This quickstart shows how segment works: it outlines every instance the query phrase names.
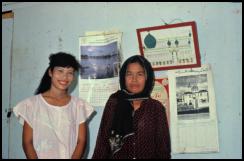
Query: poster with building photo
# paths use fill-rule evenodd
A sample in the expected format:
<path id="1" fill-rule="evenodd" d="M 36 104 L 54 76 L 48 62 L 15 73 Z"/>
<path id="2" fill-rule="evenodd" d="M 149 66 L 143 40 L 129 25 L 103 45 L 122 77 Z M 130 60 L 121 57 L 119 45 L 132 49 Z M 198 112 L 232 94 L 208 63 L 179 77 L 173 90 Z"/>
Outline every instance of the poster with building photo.
<path id="1" fill-rule="evenodd" d="M 169 113 L 170 115 L 169 99 L 169 91 L 168 78 L 156 78 L 155 80 L 155 84 L 152 92 L 151 95 L 152 98 L 157 100 L 162 103 L 163 106 L 165 107 L 166 113 L 168 124 L 169 126 L 170 124 L 170 117 Z"/>
<path id="2" fill-rule="evenodd" d="M 84 99 L 94 106 L 100 106 L 104 107 L 106 102 L 111 94 L 119 89 L 118 76 L 118 72 L 120 67 L 121 57 L 121 44 L 122 32 L 89 32 L 84 36 L 80 37 L 79 41 L 80 61 L 82 68 L 80 72 L 79 87 L 79 93 L 80 97 Z"/>
<path id="3" fill-rule="evenodd" d="M 170 125 L 172 152 L 175 153 L 194 153 L 217 152 L 219 151 L 217 118 L 215 100 L 215 96 L 211 66 L 207 64 L 199 68 L 193 68 L 176 70 L 168 71 L 169 84 L 170 94 L 170 105 L 171 109 L 170 113 L 171 127 Z"/>

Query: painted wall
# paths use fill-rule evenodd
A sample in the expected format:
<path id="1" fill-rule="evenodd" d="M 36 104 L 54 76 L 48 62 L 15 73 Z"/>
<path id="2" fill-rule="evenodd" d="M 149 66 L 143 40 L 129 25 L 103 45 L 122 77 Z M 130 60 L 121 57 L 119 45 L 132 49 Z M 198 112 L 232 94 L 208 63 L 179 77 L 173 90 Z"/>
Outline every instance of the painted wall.
<path id="1" fill-rule="evenodd" d="M 162 25 L 164 21 L 168 23 L 173 23 L 191 21 L 196 21 L 202 64 L 209 63 L 212 65 L 216 97 L 216 105 L 218 118 L 220 153 L 196 154 L 173 154 L 171 158 L 242 158 L 242 82 L 242 35 L 242 3 L 171 3 L 167 2 L 141 3 L 115 3 L 105 2 L 103 3 L 16 3 L 11 6 L 3 6 L 2 10 L 13 9 L 14 15 L 12 65 L 12 73 L 10 107 L 12 107 L 21 100 L 32 95 L 37 87 L 42 76 L 48 64 L 48 57 L 50 53 L 54 53 L 60 51 L 66 51 L 72 53 L 78 58 L 79 54 L 78 38 L 87 31 L 100 31 L 114 29 L 118 29 L 123 32 L 122 47 L 124 60 L 130 56 L 139 53 L 136 31 L 137 28 Z M 24 158 L 21 142 L 22 128 L 13 115 L 10 124 L 10 135 L 9 152 L 10 158 Z M 103 110 L 103 107 L 96 107 L 96 114 L 89 123 L 89 140 L 86 158 L 91 158 L 94 148 L 98 130 Z M 3 142 L 2 147 L 4 152 L 6 147 L 8 147 L 7 142 Z M 78 87 L 71 93 L 78 96 Z M 8 92 L 2 92 L 3 98 L 8 97 Z M 4 27 L 3 28 L 3 33 L 7 32 Z M 8 54 L 6 51 L 2 54 Z"/>
<path id="2" fill-rule="evenodd" d="M 8 53 L 11 53 L 12 36 L 13 24 L 13 19 L 3 19 L 2 22 L 2 26 L 4 30 L 2 37 L 2 63 L 2 110 L 2 154 L 3 158 L 7 158 L 8 156 L 8 150 L 9 132 L 10 118 L 7 117 L 8 109 L 10 101 L 10 84 L 11 62 L 11 55 Z"/>

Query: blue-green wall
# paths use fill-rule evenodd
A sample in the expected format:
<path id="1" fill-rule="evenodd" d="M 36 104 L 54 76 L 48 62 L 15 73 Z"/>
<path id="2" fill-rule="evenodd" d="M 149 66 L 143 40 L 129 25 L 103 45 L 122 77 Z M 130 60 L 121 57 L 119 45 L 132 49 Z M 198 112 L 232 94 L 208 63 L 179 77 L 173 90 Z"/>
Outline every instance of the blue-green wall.
<path id="1" fill-rule="evenodd" d="M 50 53 L 61 51 L 65 51 L 70 52 L 79 57 L 79 45 L 78 38 L 87 31 L 100 31 L 114 29 L 118 29 L 123 32 L 122 44 L 123 58 L 125 59 L 134 54 L 139 53 L 136 29 L 138 28 L 163 25 L 163 21 L 175 23 L 185 21 L 196 21 L 197 27 L 199 44 L 202 64 L 208 63 L 212 65 L 218 120 L 220 153 L 196 154 L 173 154 L 172 158 L 242 158 L 242 68 L 242 3 L 171 3 L 167 2 L 141 3 L 115 3 L 105 2 L 103 3 L 18 3 L 10 6 L 14 13 L 13 38 L 12 63 L 6 66 L 12 65 L 12 73 L 10 106 L 12 107 L 21 100 L 32 95 L 38 84 L 48 64 L 48 57 Z M 10 126 L 11 131 L 9 136 L 4 135 L 3 141 L 10 136 L 10 158 L 23 158 L 24 156 L 21 144 L 22 127 L 12 115 Z M 103 110 L 103 107 L 96 107 L 97 114 L 94 116 L 89 125 L 89 131 L 88 158 L 92 155 Z M 3 62 L 9 62 L 8 52 L 3 50 Z M 9 97 L 9 88 L 2 90 L 2 98 Z M 9 74 L 10 70 L 3 68 L 3 76 L 9 77 L 9 81 L 4 82 L 10 82 L 10 78 Z M 3 151 L 7 151 L 8 146 L 6 140 L 2 144 Z M 6 130 L 7 125 L 2 122 L 2 131 Z M 78 87 L 71 93 L 78 96 Z M 3 100 L 3 109 L 8 108 L 4 98 Z M 6 27 L 3 27 L 3 34 L 7 32 Z M 2 114 L 5 115 L 5 111 L 2 109 Z M 8 157 L 3 155 L 3 158 Z"/>

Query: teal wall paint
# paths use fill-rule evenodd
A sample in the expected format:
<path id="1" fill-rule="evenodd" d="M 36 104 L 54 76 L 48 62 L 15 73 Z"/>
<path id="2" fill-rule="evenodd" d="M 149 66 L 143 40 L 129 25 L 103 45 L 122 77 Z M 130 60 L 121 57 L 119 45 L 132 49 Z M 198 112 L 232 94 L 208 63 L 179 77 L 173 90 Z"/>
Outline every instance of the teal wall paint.
<path id="1" fill-rule="evenodd" d="M 113 3 L 109 2 L 97 3 L 86 3 L 24 3 L 16 4 L 12 8 L 14 12 L 13 43 L 12 62 L 12 96 L 10 100 L 10 105 L 13 106 L 21 100 L 32 95 L 37 87 L 42 76 L 48 64 L 48 57 L 50 53 L 61 51 L 72 52 L 78 59 L 79 55 L 78 38 L 87 31 L 100 31 L 114 29 L 118 29 L 123 32 L 122 45 L 123 56 L 124 60 L 130 56 L 139 53 L 136 30 L 138 28 L 162 25 L 164 24 L 162 20 L 175 23 L 183 21 L 196 21 L 197 27 L 199 44 L 202 64 L 208 63 L 212 66 L 216 99 L 216 104 L 218 119 L 220 153 L 194 154 L 173 154 L 171 158 L 242 158 L 242 60 L 242 3 L 172 3 L 168 2 L 136 3 Z M 23 158 L 24 156 L 21 144 L 22 127 L 12 115 L 11 120 L 10 149 L 10 158 Z M 103 107 L 95 107 L 97 113 L 93 118 L 89 124 L 89 137 L 87 158 L 91 158 L 94 148 L 98 130 L 103 110 Z M 78 87 L 71 93 L 78 96 Z M 3 151 L 6 151 L 5 146 L 6 142 L 2 142 Z M 7 93 L 3 92 L 3 98 L 8 97 Z M 3 33 L 7 32 L 3 26 Z"/>

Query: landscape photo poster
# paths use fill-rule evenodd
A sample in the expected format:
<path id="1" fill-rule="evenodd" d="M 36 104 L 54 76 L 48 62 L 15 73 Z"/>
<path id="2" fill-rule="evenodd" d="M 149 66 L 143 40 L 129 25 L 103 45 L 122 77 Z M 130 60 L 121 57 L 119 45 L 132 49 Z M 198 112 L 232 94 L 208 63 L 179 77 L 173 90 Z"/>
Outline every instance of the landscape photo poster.
<path id="1" fill-rule="evenodd" d="M 81 67 L 79 81 L 79 96 L 84 99 L 92 105 L 95 106 L 104 107 L 110 95 L 115 92 L 119 89 L 119 84 L 118 75 L 120 67 L 121 59 L 121 46 L 122 32 L 87 32 L 85 36 L 80 36 L 79 40 L 80 63 Z"/>
<path id="2" fill-rule="evenodd" d="M 217 121 L 217 116 L 215 100 L 215 94 L 214 90 L 212 70 L 210 64 L 205 64 L 201 66 L 203 67 L 195 68 L 173 70 L 169 70 L 168 72 L 170 95 L 170 117 L 171 127 L 170 125 L 172 152 L 175 153 L 194 153 L 219 152 L 218 128 Z"/>

